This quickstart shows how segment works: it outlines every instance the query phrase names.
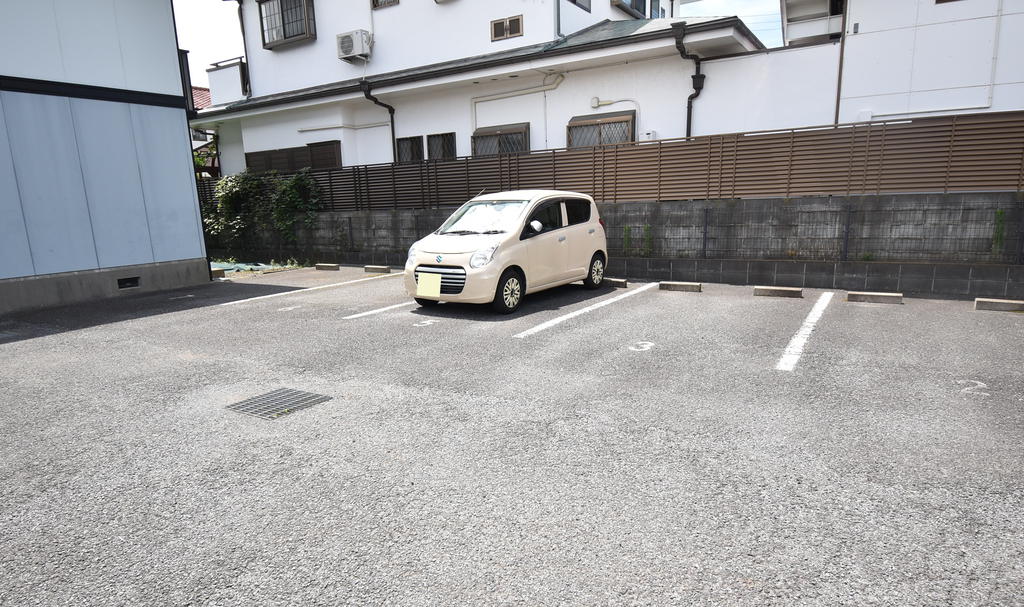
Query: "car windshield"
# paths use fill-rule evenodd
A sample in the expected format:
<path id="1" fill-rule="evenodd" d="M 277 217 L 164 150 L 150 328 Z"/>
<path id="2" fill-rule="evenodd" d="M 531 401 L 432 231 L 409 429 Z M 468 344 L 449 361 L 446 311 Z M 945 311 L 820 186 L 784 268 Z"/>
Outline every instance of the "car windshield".
<path id="1" fill-rule="evenodd" d="M 516 229 L 519 218 L 529 201 L 525 200 L 488 200 L 486 201 L 471 201 L 456 211 L 438 230 L 437 234 L 493 234 L 506 232 Z"/>

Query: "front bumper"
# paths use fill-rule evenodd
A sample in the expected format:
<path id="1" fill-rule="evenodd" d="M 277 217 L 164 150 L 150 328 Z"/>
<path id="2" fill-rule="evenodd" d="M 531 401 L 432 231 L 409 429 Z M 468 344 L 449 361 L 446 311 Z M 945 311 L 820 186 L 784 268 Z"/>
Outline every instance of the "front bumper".
<path id="1" fill-rule="evenodd" d="M 478 303 L 490 303 L 494 297 L 498 279 L 501 272 L 501 266 L 497 259 L 480 268 L 474 269 L 469 266 L 469 261 L 472 253 L 458 254 L 442 254 L 442 264 L 436 261 L 437 253 L 419 252 L 413 260 L 408 260 L 405 267 L 404 282 L 406 292 L 412 297 L 419 297 L 416 293 L 415 269 L 420 265 L 433 266 L 458 267 L 464 269 L 466 273 L 465 283 L 461 292 L 457 294 L 449 294 L 443 293 L 438 297 L 420 297 L 426 299 L 447 302 Z"/>

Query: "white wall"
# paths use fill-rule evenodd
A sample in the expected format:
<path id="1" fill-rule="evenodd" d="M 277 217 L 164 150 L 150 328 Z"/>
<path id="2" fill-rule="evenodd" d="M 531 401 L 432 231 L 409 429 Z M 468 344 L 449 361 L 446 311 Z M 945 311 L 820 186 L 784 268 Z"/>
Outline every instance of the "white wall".
<path id="1" fill-rule="evenodd" d="M 0 261 L 0 278 L 6 278 L 205 257 L 191 162 L 189 138 L 183 110 L 13 92 L 0 92 Z"/>
<path id="2" fill-rule="evenodd" d="M 554 40 L 554 0 L 464 0 L 439 4 L 426 0 L 401 0 L 400 4 L 372 11 L 369 0 L 314 1 L 317 40 L 268 50 L 263 48 L 259 20 L 259 8 L 255 0 L 244 0 L 243 10 L 253 97 L 259 96 L 483 54 L 497 52 Z M 362 29 L 374 32 L 375 41 L 372 60 L 365 65 L 352 65 L 337 58 L 336 34 Z M 588 13 L 562 0 L 563 33 L 571 32 L 606 18 L 619 18 L 611 12 L 609 0 L 593 0 L 592 12 Z M 523 36 L 493 42 L 490 38 L 490 21 L 517 15 L 523 15 Z"/>
<path id="3" fill-rule="evenodd" d="M 842 122 L 935 113 L 1012 110 L 1024 108 L 1024 0 L 976 0 L 935 4 L 934 0 L 911 0 L 895 3 L 884 0 L 852 0 L 849 6 L 840 116 Z"/>
<path id="4" fill-rule="evenodd" d="M 837 43 L 803 47 L 784 47 L 773 51 L 703 62 L 703 72 L 707 74 L 705 87 L 694 103 L 693 135 L 780 129 L 831 124 L 834 119 L 839 47 Z"/>
<path id="5" fill-rule="evenodd" d="M 27 2 L 4 2 L 0 28 L 0 74 L 11 76 L 177 95 L 182 93 L 170 0 L 32 0 Z"/>
<path id="6" fill-rule="evenodd" d="M 573 116 L 638 109 L 638 132 L 654 129 L 661 138 L 685 136 L 685 103 L 694 66 L 675 55 L 665 57 L 566 72 L 564 81 L 554 90 L 477 103 L 476 128 L 523 122 L 531 123 L 531 149 L 559 148 L 566 145 L 566 125 Z M 330 139 L 341 139 L 343 165 L 391 162 L 390 129 L 385 125 L 377 128 L 324 130 L 300 133 L 299 129 L 331 124 L 331 120 L 353 126 L 387 121 L 387 112 L 363 99 L 355 99 L 306 108 L 274 111 L 225 122 L 221 129 L 221 154 L 223 171 L 229 173 L 244 167 L 243 150 L 224 144 L 236 141 L 234 131 L 240 127 L 242 146 L 246 152 L 297 146 Z M 456 132 L 457 155 L 471 155 L 473 98 L 537 87 L 542 81 L 540 74 L 534 76 L 451 86 L 382 95 L 383 99 L 396 107 L 396 136 L 404 137 Z M 595 96 L 605 100 L 630 100 L 597 109 L 591 108 L 590 101 Z"/>

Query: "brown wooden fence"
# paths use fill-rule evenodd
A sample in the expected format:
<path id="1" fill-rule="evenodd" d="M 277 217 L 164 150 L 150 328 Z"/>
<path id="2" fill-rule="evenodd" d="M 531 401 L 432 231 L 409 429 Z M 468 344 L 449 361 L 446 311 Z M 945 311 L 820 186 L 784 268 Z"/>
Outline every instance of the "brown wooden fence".
<path id="1" fill-rule="evenodd" d="M 444 161 L 353 166 L 312 172 L 321 187 L 325 210 L 354 210 L 424 208 L 460 204 L 478 193 L 530 188 L 561 189 L 589 193 L 600 202 L 776 197 L 830 194 L 839 195 L 914 192 L 1024 191 L 1024 111 L 948 116 L 777 131 L 728 134 L 613 145 L 581 149 L 558 149 L 503 156 L 465 157 Z"/>

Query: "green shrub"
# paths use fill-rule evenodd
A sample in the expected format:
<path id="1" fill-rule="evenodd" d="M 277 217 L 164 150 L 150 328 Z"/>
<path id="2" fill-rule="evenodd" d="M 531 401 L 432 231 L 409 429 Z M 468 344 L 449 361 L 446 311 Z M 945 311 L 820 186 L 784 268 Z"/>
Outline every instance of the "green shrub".
<path id="1" fill-rule="evenodd" d="M 207 233 L 219 237 L 228 248 L 239 243 L 248 231 L 264 229 L 274 231 L 290 242 L 296 242 L 294 225 L 301 217 L 306 225 L 312 225 L 321 201 L 317 185 L 306 169 L 298 173 L 282 176 L 273 171 L 264 173 L 245 171 L 219 179 L 215 187 L 216 204 L 203 206 L 203 220 Z"/>

